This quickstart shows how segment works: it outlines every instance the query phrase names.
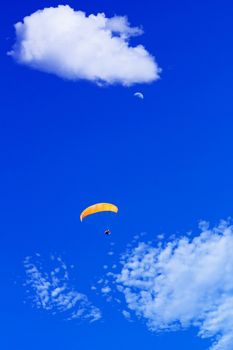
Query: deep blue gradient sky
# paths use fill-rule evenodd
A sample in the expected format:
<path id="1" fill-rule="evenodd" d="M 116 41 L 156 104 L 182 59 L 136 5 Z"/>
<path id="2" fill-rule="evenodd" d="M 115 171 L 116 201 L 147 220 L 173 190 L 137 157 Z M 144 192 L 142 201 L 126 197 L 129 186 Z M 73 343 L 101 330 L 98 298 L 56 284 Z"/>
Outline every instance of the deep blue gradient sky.
<path id="1" fill-rule="evenodd" d="M 128 323 L 115 308 L 88 292 L 93 280 L 102 273 L 102 266 L 106 261 L 110 241 L 116 242 L 116 250 L 120 253 L 132 239 L 133 235 L 145 231 L 152 236 L 161 233 L 169 234 L 196 230 L 199 219 L 205 219 L 214 223 L 233 214 L 233 169 L 232 154 L 233 106 L 232 102 L 233 74 L 232 24 L 233 6 L 232 1 L 189 1 L 153 1 L 133 2 L 128 0 L 108 1 L 45 1 L 38 0 L 27 2 L 8 0 L 1 4 L 1 65 L 0 141 L 1 225 L 0 263 L 1 281 L 0 295 L 1 309 L 1 326 L 0 347 L 5 350 L 22 349 L 96 350 L 115 349 L 172 349 L 187 350 L 206 349 L 209 342 L 196 338 L 194 330 L 156 336 L 148 331 L 141 321 Z M 18 65 L 5 53 L 11 49 L 14 39 L 14 24 L 38 9 L 67 3 L 75 9 L 90 13 L 105 12 L 107 16 L 127 15 L 132 25 L 143 25 L 145 33 L 142 37 L 133 39 L 133 43 L 142 43 L 155 57 L 162 70 L 161 79 L 153 84 L 125 88 L 118 86 L 100 88 L 88 82 L 71 82 Z M 36 252 L 47 254 L 54 252 L 61 253 L 68 262 L 75 265 L 74 273 L 78 289 L 87 294 L 95 304 L 103 310 L 103 320 L 93 324 L 75 322 L 69 323 L 33 309 L 29 304 L 23 304 L 24 292 L 22 286 L 23 258 Z M 110 240 L 106 240 L 99 222 L 82 225 L 79 221 L 79 213 L 85 206 L 100 201 L 109 201 L 117 204 L 120 209 Z M 139 90 L 146 96 L 143 101 L 135 98 L 132 93 Z"/>

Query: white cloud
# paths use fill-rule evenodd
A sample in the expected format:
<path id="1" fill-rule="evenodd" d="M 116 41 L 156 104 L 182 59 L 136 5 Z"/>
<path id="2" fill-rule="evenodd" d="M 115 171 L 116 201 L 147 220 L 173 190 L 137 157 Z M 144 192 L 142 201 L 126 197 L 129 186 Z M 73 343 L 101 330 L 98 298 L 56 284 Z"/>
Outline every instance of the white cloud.
<path id="1" fill-rule="evenodd" d="M 101 314 L 100 310 L 92 305 L 89 301 L 86 295 L 79 292 L 70 286 L 70 279 L 67 266 L 60 257 L 52 256 L 49 262 L 49 266 L 46 273 L 44 266 L 39 262 L 42 260 L 36 261 L 31 257 L 25 257 L 24 264 L 26 275 L 26 280 L 24 284 L 27 289 L 28 295 L 35 307 L 39 309 L 43 309 L 49 311 L 53 314 L 62 314 L 67 319 L 76 319 L 78 318 L 87 319 L 91 322 L 95 321 L 101 318 Z M 40 257 L 38 254 L 36 258 Z"/>
<path id="2" fill-rule="evenodd" d="M 111 292 L 111 288 L 108 286 L 101 288 L 101 292 L 104 294 L 107 294 Z"/>
<path id="3" fill-rule="evenodd" d="M 158 234 L 157 237 L 158 240 L 163 240 L 165 238 L 164 234 Z"/>
<path id="4" fill-rule="evenodd" d="M 60 77 L 73 80 L 85 79 L 99 83 L 113 84 L 118 83 L 127 86 L 137 83 L 148 83 L 158 79 L 160 70 L 154 59 L 142 45 L 132 47 L 129 43 L 129 37 L 142 34 L 142 30 L 137 27 L 131 27 L 126 17 L 116 16 L 111 18 L 107 18 L 104 13 L 92 14 L 88 16 L 83 11 L 76 11 L 68 6 L 61 5 L 55 8 L 51 7 L 34 13 L 24 18 L 22 22 L 18 22 L 15 26 L 16 34 L 16 42 L 12 50 L 9 54 L 15 58 L 18 62 L 42 71 L 55 74 Z"/>
<path id="5" fill-rule="evenodd" d="M 164 245 L 140 242 L 122 257 L 122 267 L 120 273 L 115 275 L 113 286 L 115 282 L 117 290 L 123 294 L 129 311 L 133 312 L 140 318 L 144 318 L 150 330 L 155 331 L 185 329 L 190 326 L 195 326 L 199 328 L 199 337 L 214 339 L 210 350 L 231 350 L 233 346 L 233 238 L 233 226 L 227 222 L 222 222 L 215 228 L 209 229 L 207 223 L 203 221 L 200 225 L 202 232 L 196 238 L 185 237 L 174 239 Z"/>
<path id="6" fill-rule="evenodd" d="M 130 320 L 131 316 L 129 312 L 127 310 L 123 310 L 122 313 L 122 314 L 126 319 Z"/>
<path id="7" fill-rule="evenodd" d="M 114 254 L 114 252 L 113 251 L 109 251 L 108 254 L 109 256 L 113 256 Z"/>

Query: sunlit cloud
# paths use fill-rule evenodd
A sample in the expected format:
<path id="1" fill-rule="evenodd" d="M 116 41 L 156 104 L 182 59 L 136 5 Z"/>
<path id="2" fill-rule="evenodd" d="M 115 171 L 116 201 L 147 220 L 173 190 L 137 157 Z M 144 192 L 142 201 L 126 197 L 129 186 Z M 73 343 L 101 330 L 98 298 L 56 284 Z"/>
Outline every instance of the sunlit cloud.
<path id="1" fill-rule="evenodd" d="M 96 321 L 101 318 L 101 313 L 99 309 L 93 306 L 86 295 L 73 288 L 69 275 L 69 268 L 60 257 L 55 256 L 51 256 L 48 264 L 43 264 L 41 257 L 38 255 L 35 257 L 25 257 L 24 264 L 26 276 L 24 285 L 26 289 L 29 300 L 35 308 L 45 310 L 53 315 L 60 314 L 66 319 L 86 319 L 92 322 Z"/>
<path id="2" fill-rule="evenodd" d="M 198 335 L 203 338 L 209 338 L 213 340 L 211 350 L 232 350 L 233 344 L 233 225 L 229 222 L 222 221 L 218 226 L 210 229 L 205 221 L 200 223 L 200 234 L 193 238 L 188 235 L 166 241 L 145 242 L 139 241 L 122 256 L 118 273 L 108 272 L 103 284 L 115 289 L 118 295 L 123 296 L 123 314 L 128 317 L 133 314 L 137 317 L 145 320 L 149 329 L 156 332 L 169 331 L 174 331 L 194 326 L 199 329 Z"/>
<path id="3" fill-rule="evenodd" d="M 57 7 L 45 8 L 26 17 L 22 21 L 15 24 L 16 36 L 16 41 L 14 47 L 9 53 L 18 62 L 48 73 L 52 73 L 65 79 L 76 80 L 84 79 L 100 84 L 121 84 L 127 86 L 137 83 L 149 83 L 159 78 L 160 69 L 157 64 L 154 58 L 142 45 L 130 46 L 129 39 L 133 36 L 141 35 L 143 32 L 141 28 L 130 26 L 127 17 L 121 16 L 116 16 L 109 18 L 103 13 L 86 15 L 83 11 L 76 11 L 67 5 L 65 6 L 61 5 Z"/>

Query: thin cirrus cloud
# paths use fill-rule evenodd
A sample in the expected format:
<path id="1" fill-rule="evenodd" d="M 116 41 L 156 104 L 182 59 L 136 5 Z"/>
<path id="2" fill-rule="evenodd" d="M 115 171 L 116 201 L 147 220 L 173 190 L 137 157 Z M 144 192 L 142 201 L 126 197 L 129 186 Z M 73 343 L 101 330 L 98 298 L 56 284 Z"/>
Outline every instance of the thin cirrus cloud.
<path id="1" fill-rule="evenodd" d="M 132 247 L 122 256 L 120 272 L 116 273 L 108 272 L 107 277 L 104 282 L 105 286 L 113 287 L 118 294 L 124 296 L 124 314 L 130 319 L 133 314 L 145 320 L 149 329 L 156 332 L 167 331 L 174 331 L 194 326 L 199 329 L 198 335 L 203 338 L 209 338 L 213 341 L 210 350 L 232 350 L 233 344 L 233 227 L 231 223 L 223 221 L 211 230 L 204 221 L 200 225 L 201 233 L 193 238 L 187 237 L 174 238 L 165 243 L 160 242 L 154 243 L 139 242 L 136 246 Z"/>
<path id="2" fill-rule="evenodd" d="M 34 257 L 26 257 L 24 261 L 24 265 L 26 276 L 24 285 L 26 289 L 29 299 L 35 308 L 44 310 L 54 315 L 59 313 L 65 319 L 69 320 L 76 319 L 85 319 L 91 322 L 98 321 L 101 317 L 101 313 L 99 309 L 91 304 L 86 295 L 78 291 L 70 286 L 71 283 L 69 275 L 69 267 L 64 263 L 60 257 L 51 256 L 48 263 L 48 266 L 43 264 L 40 255 L 37 255 L 37 259 Z"/>
<path id="3" fill-rule="evenodd" d="M 142 29 L 138 27 L 131 27 L 126 16 L 115 16 L 108 19 L 104 13 L 92 14 L 88 16 L 83 11 L 76 11 L 69 6 L 61 6 L 55 7 L 45 8 L 26 17 L 22 21 L 15 24 L 16 36 L 16 41 L 14 47 L 9 53 L 17 62 L 45 72 L 54 74 L 65 79 L 76 80 L 84 79 L 100 84 L 121 84 L 125 86 L 129 86 L 138 83 L 149 83 L 159 78 L 160 69 L 157 64 L 154 58 L 142 45 L 130 46 L 129 39 L 133 36 L 137 36 L 142 34 Z"/>

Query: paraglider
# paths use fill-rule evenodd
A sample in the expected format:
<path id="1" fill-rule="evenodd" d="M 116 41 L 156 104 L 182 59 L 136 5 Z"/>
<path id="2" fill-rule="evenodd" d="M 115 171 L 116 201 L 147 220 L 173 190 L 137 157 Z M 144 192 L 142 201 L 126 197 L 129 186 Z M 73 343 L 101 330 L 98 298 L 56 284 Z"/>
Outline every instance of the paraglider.
<path id="1" fill-rule="evenodd" d="M 93 214 L 100 212 L 112 212 L 116 213 L 118 212 L 118 208 L 116 205 L 109 203 L 98 203 L 88 207 L 85 210 L 84 209 L 80 215 L 80 219 L 81 221 L 86 217 Z"/>
<path id="2" fill-rule="evenodd" d="M 80 215 L 80 221 L 82 222 L 84 218 L 85 218 L 90 215 L 102 212 L 107 212 L 118 213 L 118 208 L 116 205 L 109 203 L 98 203 L 93 205 L 92 205 L 83 210 Z M 104 232 L 105 235 L 110 235 L 111 233 L 112 232 L 108 229 L 107 228 Z"/>

